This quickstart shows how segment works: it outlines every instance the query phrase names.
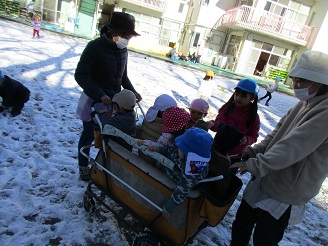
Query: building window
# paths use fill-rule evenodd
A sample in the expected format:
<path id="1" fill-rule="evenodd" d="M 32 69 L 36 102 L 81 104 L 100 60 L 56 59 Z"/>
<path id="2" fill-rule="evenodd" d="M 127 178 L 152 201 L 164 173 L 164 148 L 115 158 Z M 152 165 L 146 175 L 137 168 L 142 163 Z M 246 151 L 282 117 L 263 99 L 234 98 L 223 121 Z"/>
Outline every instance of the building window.
<path id="1" fill-rule="evenodd" d="M 183 12 L 184 4 L 185 3 L 180 3 L 178 12 L 181 13 Z"/>
<path id="2" fill-rule="evenodd" d="M 286 18 L 288 18 L 288 19 L 296 22 L 302 24 L 306 24 L 307 18 L 310 12 L 310 6 L 308 6 L 302 3 L 295 1 L 290 1 L 289 4 L 286 14 Z"/>
<path id="3" fill-rule="evenodd" d="M 209 1 L 211 0 L 201 0 L 200 3 L 200 5 L 203 5 L 208 6 L 209 5 Z"/>
<path id="4" fill-rule="evenodd" d="M 200 33 L 196 33 L 193 43 L 193 47 L 197 47 L 200 36 Z"/>
<path id="5" fill-rule="evenodd" d="M 253 5 L 253 0 L 242 0 L 241 2 L 240 0 L 240 5 L 244 5 L 251 6 Z"/>
<path id="6" fill-rule="evenodd" d="M 313 12 L 309 21 L 308 25 L 311 26 L 313 25 L 314 20 L 317 13 L 315 12 Z"/>

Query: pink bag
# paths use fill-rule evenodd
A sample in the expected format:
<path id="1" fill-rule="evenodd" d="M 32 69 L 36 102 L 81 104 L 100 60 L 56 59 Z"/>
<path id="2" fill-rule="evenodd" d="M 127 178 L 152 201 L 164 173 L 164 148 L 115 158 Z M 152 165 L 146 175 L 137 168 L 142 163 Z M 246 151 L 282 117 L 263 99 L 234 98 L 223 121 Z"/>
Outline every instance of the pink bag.
<path id="1" fill-rule="evenodd" d="M 82 92 L 80 97 L 76 112 L 76 116 L 80 119 L 86 122 L 89 122 L 91 119 L 91 106 L 94 100 L 89 97 L 83 92 Z"/>

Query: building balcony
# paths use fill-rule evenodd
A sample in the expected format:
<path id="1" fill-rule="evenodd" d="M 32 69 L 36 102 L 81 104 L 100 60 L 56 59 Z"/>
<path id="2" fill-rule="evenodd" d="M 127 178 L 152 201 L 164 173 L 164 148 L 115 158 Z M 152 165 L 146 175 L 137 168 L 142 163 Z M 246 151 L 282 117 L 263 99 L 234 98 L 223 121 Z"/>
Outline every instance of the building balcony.
<path id="1" fill-rule="evenodd" d="M 306 46 L 311 36 L 313 28 L 287 19 L 281 16 L 262 10 L 243 5 L 229 10 L 222 17 L 221 26 L 227 27 L 231 29 L 240 30 L 247 30 L 261 34 L 270 36 L 290 42 L 296 44 Z"/>
<path id="2" fill-rule="evenodd" d="M 123 2 L 127 2 L 150 9 L 161 12 L 165 12 L 167 3 L 167 0 L 122 0 Z"/>

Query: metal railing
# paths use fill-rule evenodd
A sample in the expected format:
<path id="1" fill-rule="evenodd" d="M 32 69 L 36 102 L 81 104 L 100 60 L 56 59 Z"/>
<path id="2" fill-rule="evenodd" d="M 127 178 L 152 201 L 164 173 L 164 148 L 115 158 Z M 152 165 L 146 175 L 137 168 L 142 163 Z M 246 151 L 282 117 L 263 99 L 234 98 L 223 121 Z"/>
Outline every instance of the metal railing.
<path id="1" fill-rule="evenodd" d="M 164 12 L 166 8 L 167 2 L 167 0 L 122 0 L 124 1 L 139 5 L 155 10 L 162 12 Z"/>
<path id="2" fill-rule="evenodd" d="M 311 36 L 313 28 L 290 20 L 286 18 L 279 15 L 274 14 L 267 11 L 261 10 L 247 6 L 242 5 L 232 9 L 228 10 L 226 14 L 224 14 L 222 18 L 221 25 L 226 27 L 233 28 L 234 26 L 243 28 L 261 33 L 267 34 L 304 45 L 307 44 Z"/>

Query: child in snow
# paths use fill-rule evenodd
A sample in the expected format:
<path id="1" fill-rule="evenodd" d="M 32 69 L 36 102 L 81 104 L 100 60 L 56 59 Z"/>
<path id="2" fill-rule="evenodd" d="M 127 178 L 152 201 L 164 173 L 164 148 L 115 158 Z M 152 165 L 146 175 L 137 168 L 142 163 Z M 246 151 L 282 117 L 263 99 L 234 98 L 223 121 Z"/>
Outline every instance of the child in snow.
<path id="1" fill-rule="evenodd" d="M 275 81 L 273 82 L 269 82 L 268 86 L 265 87 L 267 88 L 265 88 L 267 92 L 265 96 L 261 97 L 259 100 L 259 102 L 263 99 L 267 97 L 269 97 L 266 102 L 265 105 L 268 106 L 270 105 L 268 104 L 272 97 L 272 95 L 271 95 L 274 91 L 278 91 L 278 85 L 281 80 L 280 77 L 276 77 Z"/>
<path id="2" fill-rule="evenodd" d="M 241 79 L 238 83 L 233 94 L 229 100 L 220 108 L 217 116 L 214 121 L 208 121 L 208 128 L 216 132 L 220 123 L 232 125 L 236 127 L 244 136 L 241 140 L 238 146 L 228 152 L 229 155 L 240 154 L 244 151 L 247 146 L 252 144 L 256 142 L 259 135 L 260 124 L 260 120 L 259 116 L 257 112 L 258 108 L 257 104 L 258 98 L 259 87 L 256 82 L 251 79 Z"/>
<path id="3" fill-rule="evenodd" d="M 222 123 L 218 127 L 217 133 L 214 138 L 214 142 L 211 148 L 211 158 L 209 162 L 209 171 L 208 175 L 213 177 L 226 174 L 229 172 L 229 168 L 231 164 L 230 156 L 228 155 L 228 151 L 236 147 L 244 136 L 245 135 L 237 130 L 234 126 L 226 125 Z M 227 175 L 224 179 L 212 182 L 209 182 L 206 186 L 207 191 L 216 198 L 220 200 L 223 200 L 230 184 L 231 176 Z"/>
<path id="4" fill-rule="evenodd" d="M 207 101 L 211 98 L 213 90 L 214 90 L 216 86 L 215 84 L 214 77 L 214 72 L 211 70 L 207 70 L 205 76 L 203 79 L 203 80 L 198 89 L 197 96 Z"/>
<path id="5" fill-rule="evenodd" d="M 209 105 L 204 99 L 198 98 L 199 99 L 194 99 L 191 103 L 189 109 L 190 116 L 190 120 L 187 125 L 186 129 L 188 129 L 194 126 L 198 120 L 203 120 L 204 117 L 206 117 L 209 109 Z"/>
<path id="6" fill-rule="evenodd" d="M 33 10 L 34 12 L 35 0 L 33 0 L 27 5 L 26 9 L 27 7 L 27 13 L 31 19 L 32 20 L 34 15 Z"/>
<path id="7" fill-rule="evenodd" d="M 176 138 L 175 141 L 176 146 L 170 148 L 158 147 L 152 151 L 156 151 L 170 159 L 176 164 L 174 170 L 166 169 L 166 174 L 178 184 L 169 200 L 164 204 L 162 212 L 164 217 L 168 219 L 169 215 L 173 213 L 177 206 L 186 198 L 189 193 L 197 184 L 201 180 L 207 176 L 209 167 L 208 166 L 208 162 L 211 157 L 211 146 L 213 142 L 212 136 L 207 132 L 194 126 L 193 128 L 189 129 L 182 135 Z"/>
<path id="8" fill-rule="evenodd" d="M 39 15 L 36 15 L 34 20 L 33 21 L 33 37 L 34 39 L 36 34 L 37 35 L 39 40 L 40 36 L 39 32 L 41 28 L 41 24 L 40 17 Z"/>
<path id="9" fill-rule="evenodd" d="M 11 114 L 12 117 L 14 117 L 20 114 L 21 114 L 21 110 L 23 109 L 25 103 L 29 100 L 30 94 L 30 93 L 29 89 L 19 82 L 5 75 L 3 77 L 2 72 L 0 69 L 0 97 L 2 97 L 2 104 L 0 107 L 0 113 L 4 111 L 5 109 L 10 108 L 12 107 Z"/>

